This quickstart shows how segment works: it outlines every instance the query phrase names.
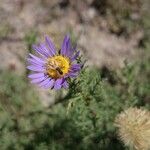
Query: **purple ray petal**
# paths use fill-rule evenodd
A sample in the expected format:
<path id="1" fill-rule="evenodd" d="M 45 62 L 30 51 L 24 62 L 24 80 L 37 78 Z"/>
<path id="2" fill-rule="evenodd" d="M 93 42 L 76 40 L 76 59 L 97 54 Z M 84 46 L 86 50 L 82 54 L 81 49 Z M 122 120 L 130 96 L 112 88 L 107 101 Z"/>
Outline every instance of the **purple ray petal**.
<path id="1" fill-rule="evenodd" d="M 47 83 L 48 85 L 48 83 L 50 80 L 50 78 L 48 78 L 45 80 L 39 84 L 37 84 L 41 87 L 44 87 Z"/>
<path id="2" fill-rule="evenodd" d="M 66 90 L 69 86 L 70 85 L 66 82 L 68 81 L 64 81 L 62 85 Z"/>
<path id="3" fill-rule="evenodd" d="M 54 89 L 58 90 L 59 89 L 62 87 L 62 80 L 64 79 L 61 78 L 56 80 L 54 85 Z"/>
<path id="4" fill-rule="evenodd" d="M 75 71 L 79 71 L 81 68 L 81 64 L 74 64 L 71 66 L 71 70 Z"/>
<path id="5" fill-rule="evenodd" d="M 44 63 L 40 63 L 35 60 L 31 58 L 27 58 L 27 62 L 32 65 L 43 66 L 44 66 Z"/>
<path id="6" fill-rule="evenodd" d="M 47 36 L 46 35 L 45 39 L 47 46 L 48 44 L 50 56 L 52 56 L 56 54 L 56 50 L 54 45 L 50 38 Z"/>
<path id="7" fill-rule="evenodd" d="M 28 75 L 28 78 L 34 79 L 44 77 L 46 75 L 43 73 L 36 73 Z"/>
<path id="8" fill-rule="evenodd" d="M 43 86 L 43 87 L 47 89 L 48 88 L 52 88 L 54 85 L 54 81 L 56 80 L 52 79 L 50 80 L 49 80 L 47 84 Z"/>
<path id="9" fill-rule="evenodd" d="M 71 72 L 67 75 L 70 77 L 77 77 L 78 76 L 78 72 Z"/>
<path id="10" fill-rule="evenodd" d="M 28 54 L 34 59 L 40 63 L 45 63 L 45 61 L 43 59 L 31 54 L 32 53 Z"/>
<path id="11" fill-rule="evenodd" d="M 46 70 L 42 67 L 40 67 L 38 66 L 39 67 L 35 66 L 31 65 L 32 66 L 27 66 L 27 70 L 28 69 L 32 71 L 44 72 Z"/>
<path id="12" fill-rule="evenodd" d="M 31 83 L 39 83 L 45 80 L 47 77 L 45 77 L 47 76 L 43 77 L 31 80 Z"/>
<path id="13" fill-rule="evenodd" d="M 47 57 L 51 56 L 45 44 L 44 43 L 40 43 L 40 48 L 42 49 L 46 56 Z"/>
<path id="14" fill-rule="evenodd" d="M 71 61 L 77 60 L 75 59 L 79 56 L 80 52 L 79 50 L 71 59 Z"/>
<path id="15" fill-rule="evenodd" d="M 66 54 L 65 55 L 69 57 L 70 57 L 72 53 L 71 42 L 70 38 L 69 38 L 66 44 Z"/>
<path id="16" fill-rule="evenodd" d="M 39 46 L 35 45 L 32 45 L 32 47 L 36 52 L 42 56 L 47 57 L 47 55 L 44 50 L 42 50 Z"/>
<path id="17" fill-rule="evenodd" d="M 70 58 L 74 57 L 72 56 L 75 51 L 77 47 L 77 43 L 74 47 L 70 48 L 69 53 L 69 58 Z"/>
<path id="18" fill-rule="evenodd" d="M 63 55 L 67 55 L 68 48 L 70 45 L 70 39 L 69 35 L 66 35 L 63 41 L 61 48 L 61 52 L 59 52 Z"/>

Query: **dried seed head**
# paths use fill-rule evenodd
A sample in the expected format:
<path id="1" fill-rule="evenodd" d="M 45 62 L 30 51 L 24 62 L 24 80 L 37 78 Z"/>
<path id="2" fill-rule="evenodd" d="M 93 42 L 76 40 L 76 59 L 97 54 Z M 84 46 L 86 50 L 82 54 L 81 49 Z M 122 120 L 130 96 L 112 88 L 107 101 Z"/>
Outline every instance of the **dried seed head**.
<path id="1" fill-rule="evenodd" d="M 121 113 L 117 116 L 115 122 L 115 126 L 118 127 L 118 134 L 120 138 L 124 143 L 125 145 L 135 149 L 138 150 L 150 150 L 150 112 L 147 110 L 140 109 L 136 108 L 130 108 Z"/>

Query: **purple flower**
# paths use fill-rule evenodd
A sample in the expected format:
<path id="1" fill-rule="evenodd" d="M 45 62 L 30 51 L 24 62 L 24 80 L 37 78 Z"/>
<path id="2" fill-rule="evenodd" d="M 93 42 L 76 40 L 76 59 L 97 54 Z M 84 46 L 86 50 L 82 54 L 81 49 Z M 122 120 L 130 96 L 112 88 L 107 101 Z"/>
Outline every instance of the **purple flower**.
<path id="1" fill-rule="evenodd" d="M 57 52 L 54 45 L 49 37 L 45 36 L 45 43 L 42 43 L 38 45 L 33 45 L 33 49 L 35 50 L 38 55 L 37 56 L 30 54 L 29 53 L 29 58 L 27 59 L 29 66 L 27 66 L 27 69 L 31 70 L 33 73 L 28 76 L 31 80 L 31 83 L 38 84 L 40 87 L 47 88 L 55 89 L 68 88 L 68 78 L 72 78 L 77 76 L 81 68 L 81 64 L 76 63 L 76 59 L 79 55 L 79 50 L 77 53 L 76 48 L 77 47 L 72 47 L 70 37 L 66 35 L 62 44 L 60 52 Z"/>

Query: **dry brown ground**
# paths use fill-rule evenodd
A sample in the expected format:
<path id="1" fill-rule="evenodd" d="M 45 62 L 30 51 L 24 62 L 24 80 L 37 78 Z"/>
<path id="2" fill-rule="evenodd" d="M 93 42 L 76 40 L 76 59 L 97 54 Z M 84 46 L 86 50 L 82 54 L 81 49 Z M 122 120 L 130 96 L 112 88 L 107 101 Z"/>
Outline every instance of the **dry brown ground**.
<path id="1" fill-rule="evenodd" d="M 128 39 L 124 37 L 115 35 L 107 30 L 107 22 L 99 17 L 95 9 L 91 7 L 87 7 L 84 2 L 78 1 L 75 4 L 75 1 L 71 1 L 71 7 L 67 7 L 66 4 L 59 0 L 31 0 L 0 0 L 0 40 L 0 70 L 10 69 L 14 69 L 17 74 L 23 74 L 25 71 L 25 59 L 28 51 L 24 40 L 24 36 L 31 30 L 38 31 L 38 40 L 43 40 L 44 35 L 47 34 L 58 44 L 62 39 L 65 33 L 71 29 L 77 38 L 78 36 L 78 47 L 83 53 L 88 60 L 88 64 L 93 65 L 100 67 L 105 65 L 109 67 L 114 68 L 122 67 L 124 64 L 124 60 L 133 60 L 137 55 L 136 50 L 139 42 L 143 35 L 142 31 L 137 31 L 132 34 Z M 47 100 L 52 95 L 45 96 L 45 91 L 41 92 L 42 99 L 45 99 L 47 103 Z M 89 0 L 88 3 L 92 2 Z"/>

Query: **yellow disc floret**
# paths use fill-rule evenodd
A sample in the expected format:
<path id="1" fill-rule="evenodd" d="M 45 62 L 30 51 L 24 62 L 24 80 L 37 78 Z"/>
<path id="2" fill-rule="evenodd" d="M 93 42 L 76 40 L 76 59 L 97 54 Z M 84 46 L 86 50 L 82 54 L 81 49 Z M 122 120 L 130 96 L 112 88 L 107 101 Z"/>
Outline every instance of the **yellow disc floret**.
<path id="1" fill-rule="evenodd" d="M 51 57 L 47 59 L 46 67 L 46 71 L 48 75 L 52 78 L 57 79 L 62 77 L 69 72 L 70 66 L 70 62 L 69 58 L 65 57 L 61 55 L 57 55 L 52 57 Z"/>

